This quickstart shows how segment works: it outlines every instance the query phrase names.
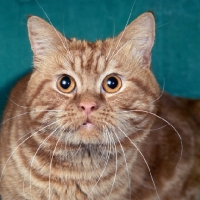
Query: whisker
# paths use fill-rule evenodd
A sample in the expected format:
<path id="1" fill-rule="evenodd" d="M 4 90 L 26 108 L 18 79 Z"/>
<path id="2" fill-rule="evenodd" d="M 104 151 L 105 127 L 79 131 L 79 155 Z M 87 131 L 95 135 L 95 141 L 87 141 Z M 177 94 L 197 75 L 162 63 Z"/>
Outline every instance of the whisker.
<path id="1" fill-rule="evenodd" d="M 32 181 L 32 167 L 36 156 L 38 152 L 46 141 L 48 141 L 51 136 L 53 136 L 53 135 L 57 130 L 60 126 L 58 126 L 54 131 L 49 134 L 49 136 L 47 136 L 39 146 L 36 151 L 31 161 L 30 166 L 30 173 L 29 177 L 30 187 L 30 192 L 32 195 L 32 183 L 31 185 Z M 32 199 L 32 196 L 31 197 Z"/>
<path id="2" fill-rule="evenodd" d="M 103 145 L 103 143 L 98 147 L 102 149 L 101 153 L 101 157 L 99 159 L 98 164 L 100 164 L 103 157 L 106 152 L 106 147 L 107 149 L 106 145 Z M 110 143 L 108 141 L 108 139 L 107 134 L 105 129 L 103 125 L 103 134 L 104 132 L 103 137 L 104 139 L 106 144 Z"/>
<path id="3" fill-rule="evenodd" d="M 164 78 L 162 90 L 160 95 L 154 100 L 150 103 L 153 104 L 153 103 L 161 98 L 164 92 L 165 84 L 165 80 Z"/>
<path id="4" fill-rule="evenodd" d="M 65 60 L 65 62 L 69 65 L 67 66 L 71 66 L 65 54 L 56 46 L 53 47 L 57 49 L 57 51 L 59 51 L 61 53 Z M 63 67 L 63 66 L 62 65 L 62 67 Z M 64 69 L 65 69 L 65 68 L 64 67 Z"/>
<path id="5" fill-rule="evenodd" d="M 124 160 L 126 167 L 127 174 L 128 178 L 128 182 L 130 191 L 130 197 L 131 195 L 131 183 L 129 171 L 127 162 L 126 157 L 126 155 L 123 147 L 118 136 L 116 135 L 118 134 L 113 131 L 114 134 L 117 139 L 117 141 L 118 141 L 123 154 Z"/>
<path id="6" fill-rule="evenodd" d="M 112 60 L 113 56 L 114 56 L 117 49 L 121 41 L 121 40 L 123 37 L 126 30 L 126 28 L 128 25 L 130 18 L 132 14 L 132 11 L 136 2 L 136 0 L 134 0 L 134 1 L 131 8 L 127 21 L 125 25 L 125 27 L 120 38 L 119 39 L 115 48 L 109 60 L 109 61 Z"/>
<path id="7" fill-rule="evenodd" d="M 64 7 L 62 15 L 62 25 L 63 23 L 62 30 L 63 36 L 66 37 L 65 30 L 65 19 L 66 7 Z"/>
<path id="8" fill-rule="evenodd" d="M 74 158 L 76 156 L 81 148 L 82 144 L 80 144 L 77 150 L 74 154 Z"/>
<path id="9" fill-rule="evenodd" d="M 100 164 L 104 156 L 106 156 L 105 153 L 106 155 L 106 151 L 107 149 L 105 145 L 103 149 L 102 147 L 101 156 L 98 161 L 98 166 Z"/>
<path id="10" fill-rule="evenodd" d="M 128 137 L 128 139 L 134 146 L 140 154 L 142 157 L 147 167 L 152 181 L 154 188 L 156 192 L 156 194 L 159 200 L 161 200 L 157 190 L 157 188 L 152 175 L 151 170 L 144 156 L 137 146 L 126 134 L 123 130 L 120 129 L 122 128 L 117 127 L 124 135 L 127 139 Z"/>
<path id="11" fill-rule="evenodd" d="M 137 40 L 140 39 L 140 38 L 133 38 L 127 41 L 125 43 L 123 43 L 123 45 L 118 50 L 117 49 L 115 50 L 115 54 L 112 54 L 112 56 L 110 58 L 109 61 L 111 61 L 113 57 L 115 57 L 124 48 L 124 46 L 126 46 L 130 42 L 134 40 Z M 124 33 L 125 30 L 123 32 Z M 135 49 L 137 48 L 135 47 Z M 142 38 L 141 38 L 142 39 Z M 117 50 L 117 51 L 116 50 Z"/>
<path id="12" fill-rule="evenodd" d="M 173 22 L 175 20 L 173 19 L 171 20 L 170 21 L 163 24 L 159 25 L 156 26 L 156 29 L 167 25 Z"/>
<path id="13" fill-rule="evenodd" d="M 64 132 L 63 131 L 60 135 L 59 139 L 57 141 L 53 152 L 52 155 L 50 163 L 49 176 L 49 195 L 48 199 L 50 200 L 51 199 L 50 195 L 51 189 L 51 172 L 53 159 L 57 146 Z"/>
<path id="14" fill-rule="evenodd" d="M 156 131 L 161 129 L 169 125 L 167 124 L 165 125 L 164 125 L 160 127 L 156 128 L 151 128 L 153 129 L 149 128 L 147 129 L 139 128 L 136 126 L 132 127 L 134 131 L 135 128 L 135 131 L 142 131 L 140 130 L 145 131 L 152 131 L 150 132 L 155 131 Z M 128 121 L 124 119 L 124 120 L 117 118 L 113 118 L 118 121 L 122 124 L 128 123 L 126 122 Z M 121 113 L 122 112 L 118 112 L 116 113 L 120 115 Z M 124 112 L 129 112 L 127 111 L 121 111 Z"/>
<path id="15" fill-rule="evenodd" d="M 62 158 L 61 157 L 60 155 L 60 164 L 60 168 L 63 180 L 64 185 L 67 187 L 67 183 L 66 183 L 64 174 L 62 164 L 62 160 L 61 159 L 64 159 Z M 61 143 L 60 151 L 64 150 L 62 149 L 63 143 Z M 65 149 L 66 147 L 66 142 L 65 144 Z M 64 128 L 63 131 L 64 133 Z"/>
<path id="16" fill-rule="evenodd" d="M 0 126 L 7 122 L 8 121 L 16 118 L 19 117 L 23 116 L 27 114 L 37 112 L 35 113 L 40 112 L 59 112 L 62 110 L 37 110 L 33 111 L 28 111 L 26 112 L 15 116 L 5 120 L 0 124 Z"/>
<path id="17" fill-rule="evenodd" d="M 17 106 L 23 108 L 28 108 L 30 107 L 22 106 L 13 101 L 10 97 L 6 95 L 7 99 Z"/>
<path id="18" fill-rule="evenodd" d="M 107 61 L 109 56 L 110 56 L 111 51 L 114 41 L 115 40 L 112 40 L 111 44 L 111 48 L 110 46 L 108 54 L 106 57 L 106 61 Z M 113 34 L 112 38 L 114 39 L 115 31 L 115 20 L 114 23 L 114 27 Z"/>
<path id="19" fill-rule="evenodd" d="M 20 137 L 17 141 L 18 142 L 24 138 L 28 135 L 31 134 L 31 131 L 28 132 L 24 135 Z M 43 126 L 41 124 L 40 128 L 37 128 L 33 129 L 34 133 L 37 129 L 39 131 Z"/>
<path id="20" fill-rule="evenodd" d="M 8 121 L 14 119 L 18 117 L 23 116 L 31 112 L 26 112 L 15 116 L 8 119 L 7 119 L 0 124 L 0 126 L 7 122 Z"/>
<path id="21" fill-rule="evenodd" d="M 37 131 L 32 134 L 30 135 L 32 136 L 30 136 L 20 143 L 12 152 L 8 158 L 4 166 L 0 175 L 0 182 L 2 179 L 2 177 L 6 167 L 9 161 L 18 148 L 29 139 L 35 135 L 40 131 L 56 123 L 58 121 L 56 121 L 52 123 L 48 125 L 47 125 L 41 129 Z"/>
<path id="22" fill-rule="evenodd" d="M 31 200 L 32 198 L 32 187 L 31 189 L 32 185 L 31 187 L 32 179 L 32 165 L 34 161 L 36 155 L 39 150 L 45 141 L 46 142 L 52 135 L 52 133 L 46 138 L 45 139 L 42 143 L 38 148 L 32 159 L 30 169 L 29 181 L 30 183 L 30 188 Z M 25 187 L 24 189 L 25 185 L 25 178 L 24 176 L 23 183 L 23 193 L 25 197 Z M 22 136 L 18 141 L 23 138 Z M 27 133 L 30 134 L 30 133 L 31 132 Z M 38 130 L 40 130 L 39 128 Z"/>
<path id="23" fill-rule="evenodd" d="M 110 139 L 108 145 L 109 145 L 109 149 L 106 160 L 104 166 L 104 167 L 98 179 L 95 184 L 92 188 L 91 191 L 88 196 L 90 197 L 90 196 L 94 190 L 94 189 L 97 185 L 101 179 L 107 167 L 111 152 L 111 147 L 112 149 L 111 143 Z"/>
<path id="24" fill-rule="evenodd" d="M 109 131 L 108 133 L 108 138 L 109 136 L 111 141 L 114 145 L 115 153 L 116 154 L 115 159 L 116 163 L 115 164 L 115 173 L 112 184 L 110 192 L 108 196 L 108 198 L 111 194 L 115 183 L 117 174 L 118 166 L 118 158 L 117 153 L 118 155 L 116 145 L 114 140 L 112 136 L 112 135 L 109 134 Z"/>
<path id="25" fill-rule="evenodd" d="M 23 196 L 25 196 L 25 177 L 24 175 L 23 182 L 22 189 L 23 193 Z"/>
<path id="26" fill-rule="evenodd" d="M 157 128 L 151 129 L 145 129 L 134 127 L 135 129 L 145 131 L 152 131 L 150 132 L 155 131 L 156 131 L 161 129 L 169 125 L 164 125 L 162 126 Z"/>
<path id="27" fill-rule="evenodd" d="M 171 128 L 172 127 L 177 134 L 180 140 L 181 147 L 181 151 L 179 160 L 176 166 L 176 168 L 177 168 L 182 158 L 183 152 L 183 144 L 182 139 L 180 134 L 172 124 L 163 118 L 159 116 L 154 113 L 143 110 L 131 110 L 127 111 L 123 111 L 126 112 L 131 112 L 129 111 L 137 112 L 141 112 L 153 115 L 154 116 L 168 124 Z"/>
<path id="28" fill-rule="evenodd" d="M 69 57 L 72 63 L 74 62 L 73 59 L 73 58 L 70 51 L 69 50 L 68 44 L 66 42 L 67 48 L 66 47 L 64 42 L 56 29 L 53 25 L 49 17 L 42 6 L 41 5 L 38 1 L 39 0 L 35 0 L 36 2 L 39 6 L 49 21 L 53 28 L 55 32 L 59 38 L 63 46 L 69 55 Z"/>
<path id="29" fill-rule="evenodd" d="M 68 133 L 65 137 L 65 152 L 69 152 L 70 156 L 71 154 L 71 149 L 67 149 L 67 145 L 69 142 L 68 143 L 68 138 L 72 135 L 70 131 L 68 131 Z"/>

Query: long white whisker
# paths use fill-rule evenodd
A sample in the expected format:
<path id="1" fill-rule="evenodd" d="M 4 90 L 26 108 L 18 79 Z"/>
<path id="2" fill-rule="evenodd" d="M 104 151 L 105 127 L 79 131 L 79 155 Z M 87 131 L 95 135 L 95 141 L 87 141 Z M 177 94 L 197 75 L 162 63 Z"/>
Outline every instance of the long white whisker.
<path id="1" fill-rule="evenodd" d="M 157 98 L 150 103 L 153 104 L 153 103 L 161 98 L 164 92 L 165 84 L 165 78 L 163 84 L 163 85 L 161 93 L 158 97 L 159 98 Z"/>
<path id="2" fill-rule="evenodd" d="M 161 129 L 169 125 L 163 125 L 163 126 L 153 129 L 145 129 L 134 127 L 136 130 L 149 131 L 156 131 Z"/>
<path id="3" fill-rule="evenodd" d="M 104 156 L 106 151 L 106 146 L 103 147 L 105 148 L 99 147 L 102 148 L 101 155 L 101 156 L 98 161 L 98 164 L 100 164 L 102 159 L 103 159 Z"/>
<path id="4" fill-rule="evenodd" d="M 106 145 L 103 145 L 103 143 L 98 147 L 102 149 L 101 153 L 101 157 L 99 159 L 98 164 L 100 164 L 102 159 L 103 158 L 106 151 L 106 147 L 107 149 Z M 104 133 L 103 136 L 105 140 L 105 143 L 108 144 L 108 139 L 107 134 L 105 129 L 103 127 L 104 132 L 103 130 Z M 104 150 L 103 148 L 104 146 Z"/>
<path id="5" fill-rule="evenodd" d="M 109 150 L 106 161 L 105 162 L 104 167 L 98 179 L 95 184 L 92 188 L 91 191 L 88 196 L 90 196 L 94 190 L 94 189 L 97 185 L 101 179 L 107 167 L 108 162 L 110 157 L 111 151 L 112 146 L 111 148 L 111 143 L 109 140 Z"/>
<path id="6" fill-rule="evenodd" d="M 22 191 L 23 189 L 23 194 L 25 197 L 25 176 L 23 179 L 23 186 Z"/>
<path id="7" fill-rule="evenodd" d="M 111 137 L 113 136 L 109 134 L 109 131 L 108 133 L 108 138 L 109 136 L 111 141 L 114 145 L 115 153 L 116 154 L 115 159 L 116 160 L 115 169 L 115 174 L 113 180 L 113 181 L 110 192 L 108 196 L 108 198 L 111 194 L 113 190 L 113 188 L 116 180 L 118 165 L 118 157 L 117 153 L 118 154 L 115 142 L 113 137 Z"/>
<path id="8" fill-rule="evenodd" d="M 180 140 L 181 147 L 181 151 L 179 160 L 176 166 L 176 169 L 181 160 L 183 153 L 183 144 L 181 136 L 174 126 L 166 120 L 163 118 L 159 116 L 154 113 L 147 111 L 143 110 L 139 110 L 137 109 L 135 110 L 123 111 L 126 112 L 131 112 L 129 111 L 137 112 L 141 112 L 145 113 L 150 114 L 158 118 L 159 119 L 160 119 L 165 122 L 174 129 L 174 130 L 177 134 Z"/>
<path id="9" fill-rule="evenodd" d="M 66 187 L 67 187 L 67 184 L 65 180 L 65 176 L 63 170 L 63 169 L 61 161 L 62 163 L 61 159 L 61 155 L 60 158 L 60 168 L 63 179 L 63 182 Z M 67 151 L 66 148 L 67 142 L 67 138 L 70 137 L 70 132 L 67 132 L 65 136 L 64 142 L 65 140 L 64 145 L 65 143 L 64 149 L 65 153 Z M 61 147 L 60 150 L 62 150 L 63 143 L 61 143 Z M 64 127 L 67 123 L 62 126 Z M 65 131 L 65 129 L 62 130 Z"/>
<path id="10" fill-rule="evenodd" d="M 26 134 L 20 137 L 17 141 L 18 142 L 24 138 L 28 135 L 31 134 L 32 131 L 35 132 L 35 131 L 39 131 L 43 126 L 42 125 L 38 128 L 36 128 L 26 133 Z"/>
<path id="11" fill-rule="evenodd" d="M 136 126 L 133 127 L 133 131 L 135 129 L 137 131 L 142 131 L 140 130 L 145 131 L 152 131 L 150 132 L 155 131 L 156 131 L 161 129 L 169 125 L 167 124 L 166 124 L 162 126 L 157 128 L 149 128 L 147 129 L 139 128 Z M 126 120 L 116 119 L 117 120 L 121 123 L 123 123 L 121 124 L 127 123 Z M 118 112 L 118 114 L 121 114 L 121 112 Z M 127 111 L 122 111 L 125 112 L 129 112 Z"/>
<path id="12" fill-rule="evenodd" d="M 170 21 L 163 24 L 159 25 L 156 26 L 156 29 L 167 25 L 173 22 L 175 20 L 173 19 L 171 20 Z"/>
<path id="13" fill-rule="evenodd" d="M 10 97 L 6 95 L 6 96 L 8 99 L 10 101 L 17 106 L 23 108 L 28 108 L 30 107 L 22 106 L 13 101 Z"/>
<path id="14" fill-rule="evenodd" d="M 111 51 L 114 41 L 113 39 L 111 45 L 112 46 L 110 46 L 108 54 L 106 57 L 106 61 L 107 61 L 109 56 L 110 56 Z M 114 22 L 114 26 L 113 37 L 112 37 L 114 40 L 115 30 L 115 24 Z"/>
<path id="15" fill-rule="evenodd" d="M 64 149 L 65 147 L 65 152 L 70 152 L 70 156 L 71 154 L 71 149 L 67 150 L 66 145 L 67 147 L 68 142 L 68 138 L 71 136 L 71 132 L 69 130 L 68 133 L 65 137 L 65 145 Z"/>
<path id="16" fill-rule="evenodd" d="M 32 111 L 28 111 L 21 114 L 15 116 L 8 119 L 7 119 L 0 124 L 0 126 L 7 122 L 8 121 L 14 119 L 18 117 L 23 116 L 30 113 L 34 113 L 35 111 L 35 113 L 40 112 L 59 112 L 62 110 L 36 110 Z"/>
<path id="17" fill-rule="evenodd" d="M 154 181 L 151 171 L 151 170 L 144 156 L 137 146 L 136 145 L 126 134 L 123 130 L 120 130 L 122 129 L 118 127 L 119 130 L 123 133 L 126 138 L 128 138 L 128 139 L 135 147 L 142 157 L 148 169 L 151 179 L 157 195 L 158 199 L 161 200 L 157 190 L 157 188 Z"/>
<path id="18" fill-rule="evenodd" d="M 63 182 L 66 187 L 67 187 L 67 183 L 66 183 L 64 174 L 63 169 L 61 157 L 60 155 L 60 168 L 63 179 Z M 60 151 L 64 150 L 63 149 L 62 146 L 63 148 L 63 143 L 61 143 Z M 65 149 L 66 147 L 66 142 L 65 144 Z M 65 125 L 66 125 L 66 124 L 65 123 Z M 63 129 L 63 131 L 64 131 L 64 130 Z M 66 137 L 65 138 L 66 140 Z"/>
<path id="19" fill-rule="evenodd" d="M 49 196 L 48 200 L 52 199 L 51 198 L 50 194 L 51 190 L 51 172 L 53 159 L 57 146 L 64 132 L 63 131 L 60 135 L 59 139 L 57 141 L 53 152 L 52 155 L 50 163 L 50 167 L 49 171 L 50 169 L 49 174 Z"/>
<path id="20" fill-rule="evenodd" d="M 49 134 L 49 136 L 47 136 L 39 146 L 36 151 L 31 161 L 30 166 L 30 173 L 29 177 L 30 187 L 30 193 L 32 194 L 32 183 L 31 185 L 32 181 L 32 167 L 36 156 L 38 152 L 46 141 L 56 132 L 59 127 L 59 125 L 54 131 Z M 31 197 L 32 200 L 32 195 Z"/>
<path id="21" fill-rule="evenodd" d="M 64 42 L 58 32 L 53 25 L 51 21 L 46 12 L 45 12 L 43 7 L 39 4 L 38 0 L 35 0 L 36 2 L 39 6 L 49 21 L 57 35 L 62 43 L 63 46 L 68 53 L 69 55 L 69 57 L 72 63 L 73 61 L 74 63 L 73 58 L 69 50 L 68 45 L 69 44 L 65 44 L 67 45 L 67 49 Z"/>
<path id="22" fill-rule="evenodd" d="M 20 146 L 29 139 L 35 135 L 40 131 L 56 123 L 57 121 L 54 122 L 48 125 L 37 131 L 32 134 L 30 135 L 32 136 L 30 136 L 20 143 L 12 152 L 8 158 L 2 170 L 0 177 L 0 182 L 2 179 L 2 177 L 4 172 L 7 165 L 7 164 L 13 155 Z"/>
<path id="23" fill-rule="evenodd" d="M 118 136 L 116 135 L 118 134 L 113 131 L 114 134 L 117 139 L 117 141 L 118 141 L 123 154 L 124 160 L 126 167 L 126 169 L 128 177 L 128 181 L 130 192 L 131 194 L 131 183 L 129 171 L 127 162 L 125 152 L 123 147 L 120 141 Z"/>
<path id="24" fill-rule="evenodd" d="M 82 144 L 80 144 L 77 150 L 74 154 L 74 158 L 76 156 L 81 148 Z"/>
<path id="25" fill-rule="evenodd" d="M 115 54 L 112 54 L 112 55 L 109 59 L 110 62 L 114 56 L 115 57 L 123 48 L 125 46 L 130 42 L 137 39 L 137 40 L 140 39 L 140 38 L 133 38 L 129 40 L 124 43 L 123 44 L 117 51 L 115 49 Z M 141 38 L 141 39 L 142 39 L 143 38 Z M 135 48 L 136 50 L 136 47 Z"/>
<path id="26" fill-rule="evenodd" d="M 133 4 L 132 5 L 131 10 L 128 17 L 125 27 L 120 38 L 121 39 L 119 39 L 114 51 L 113 52 L 109 60 L 110 61 L 115 54 L 116 51 L 121 41 L 121 40 L 123 37 L 126 30 L 126 28 L 128 25 L 130 18 L 131 17 L 133 8 L 136 2 L 136 0 L 134 0 Z"/>

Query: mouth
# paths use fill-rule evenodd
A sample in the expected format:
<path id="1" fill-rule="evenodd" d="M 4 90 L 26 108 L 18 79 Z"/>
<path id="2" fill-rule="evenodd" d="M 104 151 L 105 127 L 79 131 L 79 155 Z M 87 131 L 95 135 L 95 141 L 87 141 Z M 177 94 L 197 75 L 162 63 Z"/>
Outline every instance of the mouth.
<path id="1" fill-rule="evenodd" d="M 85 121 L 82 125 L 84 127 L 94 127 L 94 124 L 89 120 Z"/>
<path id="2" fill-rule="evenodd" d="M 99 129 L 97 125 L 88 119 L 85 120 L 85 121 L 81 123 L 81 124 L 77 130 L 76 133 L 76 138 L 77 136 L 78 140 L 80 140 L 82 144 L 97 144 L 101 143 L 103 139 L 103 135 L 101 131 Z"/>
<path id="3" fill-rule="evenodd" d="M 92 123 L 88 118 L 82 125 L 92 124 Z"/>

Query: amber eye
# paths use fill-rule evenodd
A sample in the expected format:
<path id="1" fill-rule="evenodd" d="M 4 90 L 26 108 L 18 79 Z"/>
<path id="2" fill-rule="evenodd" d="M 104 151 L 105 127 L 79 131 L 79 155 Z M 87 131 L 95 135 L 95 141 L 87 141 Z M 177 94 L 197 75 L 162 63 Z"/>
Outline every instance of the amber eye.
<path id="1" fill-rule="evenodd" d="M 120 78 L 116 75 L 110 75 L 106 77 L 103 81 L 103 89 L 108 93 L 114 93 L 118 91 L 121 87 L 122 86 L 122 82 Z"/>
<path id="2" fill-rule="evenodd" d="M 61 92 L 65 93 L 69 93 L 73 91 L 75 89 L 76 85 L 75 81 L 71 76 L 67 75 L 63 75 L 59 77 L 57 81 L 57 87 Z"/>

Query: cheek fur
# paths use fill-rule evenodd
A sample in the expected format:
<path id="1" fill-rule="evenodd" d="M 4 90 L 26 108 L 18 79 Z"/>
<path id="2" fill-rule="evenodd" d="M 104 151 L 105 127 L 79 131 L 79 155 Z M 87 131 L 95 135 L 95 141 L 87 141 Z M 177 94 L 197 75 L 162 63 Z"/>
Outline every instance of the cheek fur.
<path id="1" fill-rule="evenodd" d="M 92 98 L 99 105 L 97 110 L 92 112 L 89 121 L 97 127 L 96 136 L 102 135 L 105 131 L 110 130 L 110 134 L 113 135 L 115 141 L 117 136 L 120 140 L 126 136 L 121 132 L 123 131 L 128 135 L 136 133 L 138 127 L 145 129 L 149 123 L 150 124 L 152 120 L 144 114 L 133 112 L 134 109 L 139 109 L 151 112 L 154 110 L 154 105 L 151 103 L 155 97 L 155 91 L 152 91 L 151 84 L 141 78 L 136 77 L 126 80 L 123 90 L 111 95 L 103 93 L 101 94 L 95 94 L 95 85 L 91 84 L 89 90 L 85 90 L 78 94 L 64 95 L 59 92 L 53 87 L 50 79 L 41 82 L 36 86 L 30 84 L 31 88 L 29 95 L 29 103 L 32 110 L 47 110 L 43 112 L 31 112 L 31 118 L 41 124 L 47 124 L 56 122 L 54 127 L 73 133 L 78 133 L 79 128 L 82 126 L 87 119 L 83 111 L 78 108 L 79 103 L 86 100 L 90 102 Z M 82 136 L 80 137 L 74 137 L 73 140 L 81 141 Z M 149 78 L 148 71 L 143 74 Z M 32 79 L 37 79 L 36 74 Z M 87 133 L 86 137 L 91 137 Z M 94 141 L 92 138 L 90 142 Z M 87 82 L 86 78 L 85 82 Z"/>

